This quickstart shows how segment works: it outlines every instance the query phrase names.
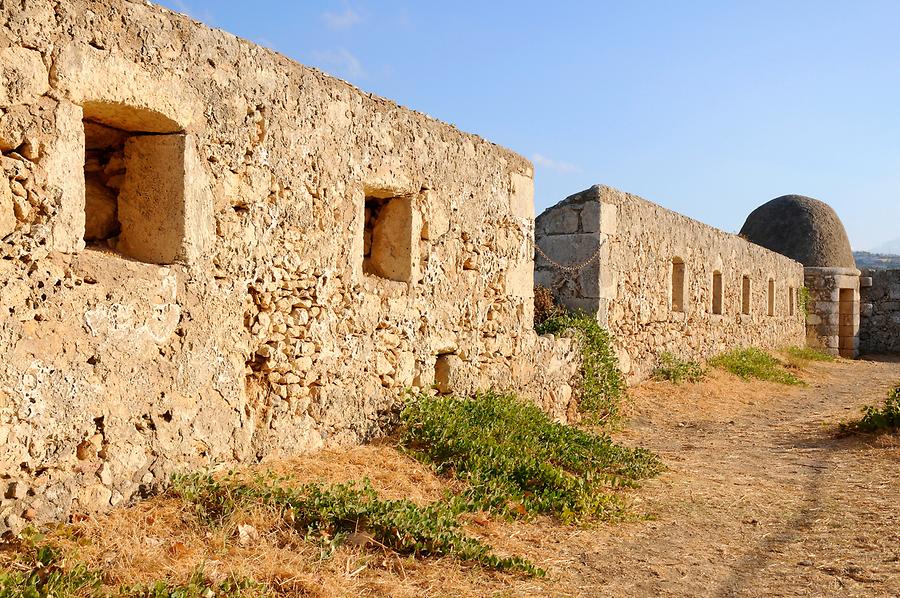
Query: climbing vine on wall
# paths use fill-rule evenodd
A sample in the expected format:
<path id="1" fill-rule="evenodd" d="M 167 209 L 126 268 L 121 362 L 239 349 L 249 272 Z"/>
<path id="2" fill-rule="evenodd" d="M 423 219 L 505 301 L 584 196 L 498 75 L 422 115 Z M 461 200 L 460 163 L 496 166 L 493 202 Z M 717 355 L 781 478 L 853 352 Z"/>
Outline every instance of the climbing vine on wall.
<path id="1" fill-rule="evenodd" d="M 625 381 L 612 346 L 612 338 L 609 332 L 598 324 L 594 317 L 583 313 L 564 313 L 552 315 L 535 327 L 539 334 L 552 334 L 575 337 L 580 341 L 582 358 L 582 376 L 580 392 L 580 410 L 589 423 L 610 423 L 618 419 L 620 412 L 620 403 L 625 394 Z"/>
<path id="2" fill-rule="evenodd" d="M 809 316 L 808 307 L 810 299 L 809 289 L 805 286 L 801 286 L 798 290 L 798 304 L 801 311 L 805 316 Z"/>

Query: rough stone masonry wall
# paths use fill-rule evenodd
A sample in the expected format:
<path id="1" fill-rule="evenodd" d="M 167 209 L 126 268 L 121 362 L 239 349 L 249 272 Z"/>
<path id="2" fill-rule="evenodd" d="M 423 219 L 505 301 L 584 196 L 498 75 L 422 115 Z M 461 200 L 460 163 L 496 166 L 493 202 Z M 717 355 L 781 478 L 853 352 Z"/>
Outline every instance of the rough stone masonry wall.
<path id="1" fill-rule="evenodd" d="M 883 353 L 900 353 L 900 270 L 863 269 L 862 276 L 865 284 L 861 285 L 861 320 L 859 337 L 860 341 L 860 352 L 872 354 Z"/>
<path id="2" fill-rule="evenodd" d="M 104 509 L 152 489 L 174 470 L 230 463 L 359 442 L 382 431 L 406 388 L 439 387 L 460 392 L 489 387 L 517 390 L 562 420 L 572 411 L 572 389 L 568 384 L 578 365 L 577 349 L 565 341 L 535 336 L 532 326 L 533 167 L 518 155 L 234 37 L 147 3 L 121 0 L 0 0 L 0 259 L 0 519 L 0 531 L 70 511 Z M 370 254 L 372 273 L 363 272 L 364 253 Z"/>
<path id="3" fill-rule="evenodd" d="M 568 198 L 541 214 L 536 221 L 536 243 L 554 260 L 563 264 L 579 264 L 589 259 L 600 247 L 599 259 L 576 275 L 557 270 L 540 257 L 536 259 L 535 283 L 551 288 L 559 299 L 568 306 L 597 314 L 598 319 L 614 336 L 621 365 L 631 383 L 648 378 L 663 351 L 688 359 L 706 358 L 734 347 L 755 346 L 766 348 L 804 344 L 804 317 L 797 304 L 798 289 L 803 285 L 803 267 L 798 262 L 624 192 L 598 185 Z M 721 274 L 721 303 L 713 304 L 714 273 Z M 743 276 L 749 277 L 749 314 L 743 314 Z M 673 297 L 673 275 L 678 279 L 684 272 L 681 296 Z M 773 315 L 769 315 L 769 280 L 773 281 Z"/>

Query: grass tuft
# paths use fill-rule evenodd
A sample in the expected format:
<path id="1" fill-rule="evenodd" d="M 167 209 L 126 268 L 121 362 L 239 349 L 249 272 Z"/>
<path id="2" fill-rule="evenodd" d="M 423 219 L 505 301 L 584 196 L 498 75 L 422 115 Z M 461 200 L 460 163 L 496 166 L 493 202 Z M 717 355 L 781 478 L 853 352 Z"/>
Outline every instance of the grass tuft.
<path id="1" fill-rule="evenodd" d="M 840 424 L 840 431 L 844 433 L 860 432 L 869 433 L 888 432 L 900 430 L 900 385 L 890 392 L 882 407 L 877 407 L 869 405 L 863 407 L 863 417 L 857 421 Z"/>
<path id="2" fill-rule="evenodd" d="M 831 362 L 836 360 L 836 357 L 823 351 L 809 347 L 803 347 L 793 346 L 785 349 L 785 353 L 791 358 L 803 361 L 812 361 Z"/>
<path id="3" fill-rule="evenodd" d="M 704 377 L 706 372 L 702 365 L 695 361 L 680 359 L 668 352 L 662 352 L 659 356 L 658 364 L 653 373 L 653 378 L 659 380 L 666 380 L 678 384 L 684 381 L 692 383 L 700 382 Z"/>
<path id="4" fill-rule="evenodd" d="M 202 567 L 197 567 L 186 584 L 173 584 L 161 581 L 146 585 L 123 586 L 113 593 L 104 588 L 102 571 L 90 569 L 82 563 L 67 563 L 68 559 L 41 534 L 27 528 L 20 536 L 0 544 L 0 552 L 15 555 L 11 560 L 2 563 L 0 571 L 0 598 L 107 598 L 114 596 L 121 598 L 246 598 L 258 598 L 269 594 L 262 585 L 254 581 L 229 578 L 216 583 L 207 580 Z"/>
<path id="5" fill-rule="evenodd" d="M 618 366 L 618 361 L 612 346 L 612 340 L 609 332 L 600 326 L 594 317 L 583 313 L 565 313 L 550 316 L 535 328 L 539 334 L 574 335 L 581 342 L 582 364 L 582 377 L 580 387 L 579 408 L 589 423 L 611 423 L 617 421 L 620 416 L 620 404 L 625 394 L 625 380 Z"/>
<path id="6" fill-rule="evenodd" d="M 750 347 L 751 348 L 738 349 L 718 355 L 708 362 L 711 366 L 723 369 L 746 380 L 751 378 L 788 385 L 804 385 L 803 381 L 792 373 L 786 370 L 782 363 L 768 353 L 758 348 Z"/>
<path id="7" fill-rule="evenodd" d="M 66 568 L 61 554 L 54 548 L 44 543 L 44 536 L 31 530 L 26 530 L 20 537 L 7 542 L 0 543 L 0 552 L 15 553 L 14 561 L 2 563 L 3 567 L 0 571 L 0 598 L 11 598 L 15 597 L 32 598 L 47 597 L 66 598 L 78 596 L 99 596 L 102 582 L 102 573 L 87 569 L 82 563 Z"/>
<path id="8" fill-rule="evenodd" d="M 553 515 L 566 522 L 581 520 L 620 518 L 624 512 L 621 499 L 606 490 L 621 486 L 634 485 L 636 481 L 656 474 L 663 468 L 657 458 L 646 450 L 629 448 L 616 444 L 606 435 L 599 435 L 551 421 L 540 409 L 511 395 L 488 392 L 469 399 L 422 396 L 408 404 L 402 413 L 401 445 L 414 457 L 431 465 L 437 472 L 466 482 L 466 488 L 458 498 L 463 502 L 457 509 L 492 511 L 513 517 L 534 514 Z"/>
<path id="9" fill-rule="evenodd" d="M 210 524 L 220 524 L 236 510 L 256 503 L 276 507 L 285 521 L 308 541 L 318 543 L 327 555 L 349 541 L 358 546 L 391 550 L 398 554 L 419 557 L 452 556 L 462 561 L 477 563 L 488 568 L 504 571 L 519 571 L 531 576 L 543 576 L 545 572 L 521 557 L 498 557 L 488 545 L 465 534 L 457 518 L 458 513 L 442 502 L 421 507 L 408 500 L 381 500 L 368 481 L 328 485 L 315 483 L 293 486 L 287 480 L 271 476 L 247 482 L 230 475 L 220 480 L 208 474 L 192 474 L 173 478 L 173 488 L 176 494 L 195 505 L 198 516 Z"/>

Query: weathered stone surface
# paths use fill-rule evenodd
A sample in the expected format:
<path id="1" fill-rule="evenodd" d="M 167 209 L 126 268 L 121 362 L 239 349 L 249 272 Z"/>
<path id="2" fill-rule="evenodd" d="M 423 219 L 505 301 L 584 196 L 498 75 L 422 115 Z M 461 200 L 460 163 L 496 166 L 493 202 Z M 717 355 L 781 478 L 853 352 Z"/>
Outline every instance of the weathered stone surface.
<path id="1" fill-rule="evenodd" d="M 13 197 L 7 181 L 0 177 L 0 239 L 1 239 L 15 230 L 17 220 L 14 212 Z"/>
<path id="2" fill-rule="evenodd" d="M 900 270 L 863 270 L 863 276 L 871 279 L 870 286 L 859 289 L 863 303 L 860 315 L 860 352 L 872 354 L 900 352 L 900 300 Z"/>
<path id="3" fill-rule="evenodd" d="M 651 373 L 662 350 L 693 359 L 708 357 L 733 347 L 753 345 L 769 348 L 804 342 L 804 317 L 797 305 L 797 291 L 803 284 L 803 266 L 788 258 L 634 196 L 602 185 L 572 196 L 541 214 L 536 220 L 537 243 L 554 261 L 570 266 L 583 263 L 600 248 L 598 259 L 577 273 L 558 269 L 537 255 L 535 259 L 535 283 L 549 287 L 564 304 L 596 314 L 598 321 L 612 333 L 621 363 L 630 383 L 640 381 Z M 684 263 L 683 284 L 679 286 L 681 305 L 673 301 L 673 262 L 676 258 Z M 713 313 L 713 273 L 722 274 L 722 314 Z M 750 315 L 742 314 L 741 280 L 746 274 L 750 279 Z M 773 315 L 768 315 L 768 280 L 774 280 Z"/>
<path id="4" fill-rule="evenodd" d="M 42 472 L 37 522 L 73 509 L 94 510 L 120 504 L 165 481 L 172 472 L 217 463 L 235 463 L 360 442 L 384 431 L 407 386 L 430 390 L 440 354 L 456 354 L 446 386 L 458 392 L 490 388 L 516 391 L 559 419 L 576 416 L 571 387 L 580 353 L 568 340 L 537 337 L 531 326 L 532 167 L 523 157 L 372 95 L 221 31 L 213 31 L 158 6 L 117 0 L 31 0 L 0 4 L 0 28 L 14 48 L 39 48 L 42 64 L 53 64 L 48 90 L 18 91 L 22 115 L 1 159 L 0 204 L 12 205 L 16 225 L 0 248 L 0 303 L 9 315 L 0 320 L 0 473 L 32 486 L 31 472 Z M 413 259 L 402 283 L 364 274 L 364 204 L 368 195 L 408 198 L 408 225 L 398 227 Z M 107 209 L 116 192 L 122 242 L 85 245 L 84 238 L 109 234 L 110 214 L 101 217 L 102 234 L 84 221 L 99 193 L 85 179 L 102 178 Z M 19 529 L 34 496 L 13 499 L 0 525 Z"/>
<path id="5" fill-rule="evenodd" d="M 806 267 L 829 267 L 856 268 L 847 234 L 835 211 L 825 203 L 815 199 L 798 195 L 785 195 L 765 203 L 750 214 L 739 233 L 750 241 L 799 261 Z"/>
<path id="6" fill-rule="evenodd" d="M 43 62 L 40 52 L 30 49 L 15 46 L 0 49 L 0 105 L 21 104 L 32 103 L 49 90 L 48 79 L 48 74 Z"/>

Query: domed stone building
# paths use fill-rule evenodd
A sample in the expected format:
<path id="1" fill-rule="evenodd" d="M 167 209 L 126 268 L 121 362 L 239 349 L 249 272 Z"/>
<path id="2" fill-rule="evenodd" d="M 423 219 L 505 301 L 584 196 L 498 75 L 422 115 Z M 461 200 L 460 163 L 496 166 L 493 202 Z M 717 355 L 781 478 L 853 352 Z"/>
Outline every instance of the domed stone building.
<path id="1" fill-rule="evenodd" d="M 765 203 L 749 215 L 740 232 L 741 236 L 754 243 L 800 262 L 804 267 L 805 286 L 808 290 L 807 309 L 807 343 L 835 355 L 852 358 L 858 355 L 859 346 L 860 298 L 860 272 L 857 268 L 846 232 L 836 212 L 823 201 L 799 195 L 785 195 Z"/>

